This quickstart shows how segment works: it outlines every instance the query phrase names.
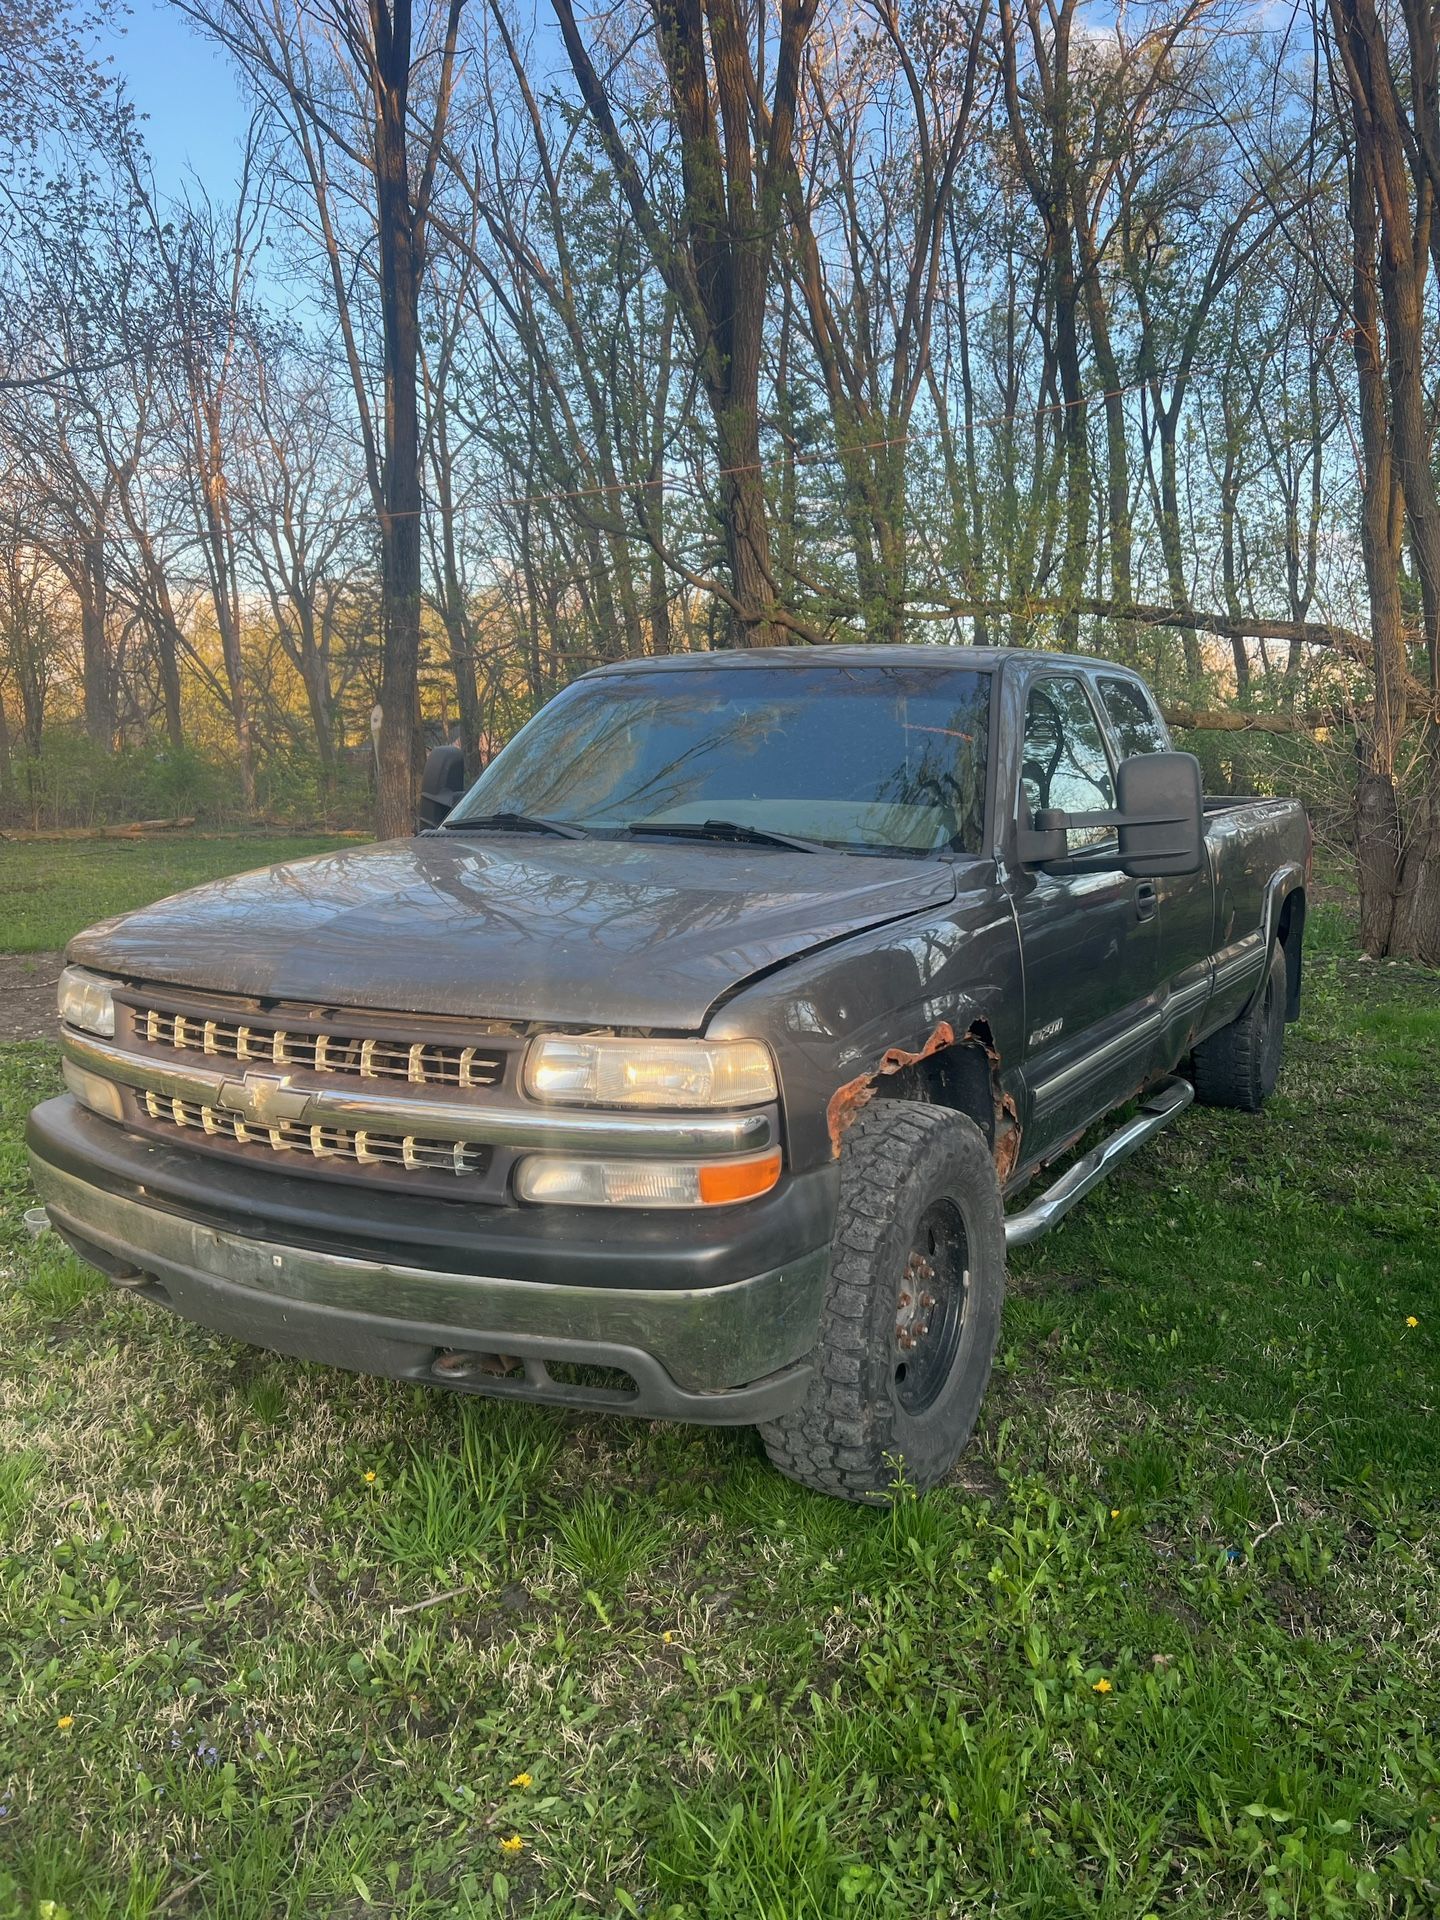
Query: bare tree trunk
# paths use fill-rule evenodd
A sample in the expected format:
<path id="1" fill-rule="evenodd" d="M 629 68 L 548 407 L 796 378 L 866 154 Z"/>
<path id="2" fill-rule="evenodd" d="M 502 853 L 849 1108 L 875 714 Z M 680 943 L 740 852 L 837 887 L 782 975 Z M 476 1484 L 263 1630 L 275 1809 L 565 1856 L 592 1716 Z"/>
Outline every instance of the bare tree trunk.
<path id="1" fill-rule="evenodd" d="M 457 38 L 465 0 L 443 0 L 442 28 L 426 48 L 426 125 L 413 141 L 412 61 L 414 54 L 412 0 L 368 0 L 329 11 L 333 55 L 343 70 L 335 95 L 365 102 L 362 124 L 341 135 L 330 90 L 316 86 L 311 68 L 312 22 L 297 0 L 272 8 L 257 0 L 174 0 L 274 92 L 288 98 L 288 130 L 301 156 L 315 201 L 346 357 L 352 376 L 379 532 L 381 585 L 381 683 L 377 831 L 383 839 L 412 832 L 419 734 L 418 675 L 422 624 L 421 451 L 419 412 L 420 303 L 428 216 L 452 99 Z M 381 311 L 383 424 L 377 435 L 367 377 L 356 339 L 351 284 L 336 225 L 336 199 L 326 170 L 325 147 L 332 139 L 343 145 L 371 177 Z"/>
<path id="2" fill-rule="evenodd" d="M 157 665 L 159 673 L 164 707 L 166 735 L 170 746 L 177 749 L 183 746 L 182 690 L 179 663 L 179 635 L 172 618 L 162 615 L 153 622 Z"/>
<path id="3" fill-rule="evenodd" d="M 1064 410 L 1059 434 L 1065 451 L 1066 491 L 1064 533 L 1060 575 L 1060 594 L 1069 609 L 1060 615 L 1059 632 L 1063 647 L 1073 650 L 1079 638 L 1078 602 L 1084 590 L 1089 517 L 1089 470 L 1088 427 L 1078 344 L 1076 276 L 1068 230 L 1056 240 L 1058 252 L 1054 265 L 1056 354 Z"/>
<path id="4" fill-rule="evenodd" d="M 1234 622 L 1237 629 L 1231 640 L 1237 695 L 1242 705 L 1249 705 L 1251 693 L 1250 656 L 1242 633 L 1243 613 L 1240 596 L 1236 552 L 1236 527 L 1240 487 L 1239 447 L 1242 427 L 1235 416 L 1232 396 L 1228 385 L 1222 390 L 1222 409 L 1225 431 L 1224 459 L 1219 485 L 1222 573 L 1222 582 L 1227 616 Z"/>
<path id="5" fill-rule="evenodd" d="M 1364 838 L 1360 885 L 1372 898 L 1361 919 L 1368 949 L 1440 964 L 1440 745 L 1434 713 L 1423 723 L 1420 794 L 1408 829 L 1395 787 L 1397 749 L 1406 706 L 1406 659 L 1398 605 L 1400 531 L 1393 503 L 1402 496 L 1420 583 L 1432 694 L 1440 688 L 1440 504 L 1433 467 L 1433 439 L 1425 383 L 1425 289 L 1436 210 L 1422 149 L 1434 131 L 1435 17 L 1411 20 L 1411 111 L 1419 117 L 1422 137 L 1417 143 L 1391 66 L 1388 44 L 1372 0 L 1331 0 L 1331 14 L 1351 104 L 1353 163 L 1351 215 L 1355 241 L 1355 352 L 1362 385 L 1362 426 L 1366 432 L 1366 522 L 1362 535 L 1376 631 L 1375 738 L 1357 797 L 1357 838 Z M 1374 557 L 1388 566 L 1390 581 L 1378 587 L 1372 571 L 1371 493 L 1382 484 L 1368 469 L 1392 460 L 1390 550 Z M 1386 923 L 1381 896 L 1388 880 L 1393 913 Z M 1370 444 L 1384 431 L 1384 453 Z"/>
<path id="6" fill-rule="evenodd" d="M 307 653 L 302 677 L 320 766 L 322 785 L 328 794 L 334 784 L 336 759 L 328 680 L 323 663 L 315 653 Z"/>
<path id="7" fill-rule="evenodd" d="M 647 596 L 651 653 L 662 655 L 672 652 L 673 640 L 669 587 L 663 558 L 666 538 L 666 499 L 664 477 L 666 414 L 672 375 L 675 313 L 672 301 L 665 313 L 659 371 L 649 424 L 649 441 L 645 483 L 637 489 L 636 514 L 651 536 Z"/>
<path id="8" fill-rule="evenodd" d="M 419 406 L 419 260 L 410 191 L 406 119 L 411 53 L 409 0 L 395 0 L 393 13 L 376 38 L 377 105 L 374 156 L 383 333 L 384 427 L 383 499 L 380 517 L 383 638 L 377 810 L 377 833 L 381 839 L 406 835 L 413 830 L 419 731 L 418 673 L 421 625 L 421 502 Z M 387 10 L 371 6 L 377 19 Z"/>
<path id="9" fill-rule="evenodd" d="M 442 590 L 441 613 L 447 636 L 451 669 L 456 691 L 458 718 L 467 774 L 472 779 L 482 770 L 481 737 L 484 730 L 481 701 L 477 681 L 473 625 L 458 567 L 454 539 L 453 517 L 441 510 L 445 520 L 442 535 Z"/>
<path id="10" fill-rule="evenodd" d="M 737 605 L 727 626 L 732 646 L 782 644 L 789 636 L 772 627 L 768 614 L 777 597 L 771 566 L 767 506 L 761 463 L 758 412 L 743 404 L 716 407 L 717 447 L 721 472 L 719 477 L 728 571 Z"/>
<path id="11" fill-rule="evenodd" d="M 1043 147 L 1032 141 L 1026 126 L 1019 73 L 1017 35 L 1011 0 L 1000 0 L 1001 65 L 1008 123 L 1021 173 L 1045 228 L 1047 281 L 1053 324 L 1052 350 L 1060 384 L 1060 418 L 1056 424 L 1056 443 L 1063 451 L 1065 479 L 1064 533 L 1061 556 L 1059 633 L 1063 647 L 1073 648 L 1078 642 L 1081 600 L 1086 582 L 1090 484 L 1087 417 L 1079 344 L 1080 285 L 1075 258 L 1070 43 L 1076 0 L 1066 0 L 1042 14 L 1040 0 L 1022 0 L 1030 41 Z"/>
<path id="12" fill-rule="evenodd" d="M 1189 604 L 1190 596 L 1184 568 L 1184 550 L 1180 518 L 1177 448 L 1178 408 L 1173 406 L 1157 413 L 1157 427 L 1160 446 L 1160 501 L 1159 526 L 1169 594 L 1173 605 L 1183 608 Z M 1198 686 L 1203 674 L 1203 662 L 1197 634 L 1193 626 L 1186 624 L 1180 629 L 1188 683 L 1192 690 Z"/>
<path id="13" fill-rule="evenodd" d="M 92 742 L 108 751 L 114 747 L 115 725 L 115 693 L 107 635 L 107 583 L 103 545 L 97 540 L 85 546 L 74 576 L 80 611 L 83 691 L 86 731 Z"/>
<path id="14" fill-rule="evenodd" d="M 224 471 L 218 399 L 202 410 L 197 401 L 197 428 L 203 437 L 204 459 L 198 478 L 203 499 L 203 516 L 214 609 L 220 640 L 231 721 L 235 739 L 244 808 L 252 814 L 257 802 L 249 698 L 242 645 L 240 605 Z"/>
<path id="15" fill-rule="evenodd" d="M 1121 373 L 1113 343 L 1094 232 L 1085 216 L 1077 217 L 1076 230 L 1080 245 L 1090 336 L 1102 385 L 1106 440 L 1106 520 L 1110 598 L 1121 604 L 1128 604 L 1134 599 L 1133 580 L 1129 453 Z M 1133 665 L 1138 665 L 1134 630 L 1122 625 L 1115 630 L 1119 654 Z"/>
<path id="16" fill-rule="evenodd" d="M 1355 835 L 1362 946 L 1375 957 L 1390 952 L 1401 851 L 1401 826 L 1395 779 L 1396 747 L 1405 722 L 1403 626 L 1399 587 L 1401 496 L 1392 461 L 1386 412 L 1375 260 L 1377 243 L 1373 159 L 1362 143 L 1353 160 L 1350 206 L 1354 250 L 1353 335 L 1363 453 L 1361 541 L 1369 599 L 1374 650 L 1375 696 L 1371 726 L 1357 740 L 1361 755 L 1355 793 Z"/>

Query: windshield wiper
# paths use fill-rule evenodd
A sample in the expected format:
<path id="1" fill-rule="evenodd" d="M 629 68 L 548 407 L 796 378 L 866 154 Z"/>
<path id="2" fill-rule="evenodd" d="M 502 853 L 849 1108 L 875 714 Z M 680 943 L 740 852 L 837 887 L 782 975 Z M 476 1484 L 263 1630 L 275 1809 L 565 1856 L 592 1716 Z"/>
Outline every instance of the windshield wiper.
<path id="1" fill-rule="evenodd" d="M 819 842 L 723 819 L 709 819 L 702 822 L 656 820 L 629 823 L 625 830 L 632 835 L 654 834 L 730 843 L 776 846 L 809 853 L 827 853 L 835 850 Z"/>
<path id="2" fill-rule="evenodd" d="M 587 837 L 584 829 L 569 823 L 513 811 L 499 811 L 462 819 L 448 819 L 443 824 L 447 831 L 475 831 L 498 830 L 539 832 L 569 839 L 578 839 Z"/>

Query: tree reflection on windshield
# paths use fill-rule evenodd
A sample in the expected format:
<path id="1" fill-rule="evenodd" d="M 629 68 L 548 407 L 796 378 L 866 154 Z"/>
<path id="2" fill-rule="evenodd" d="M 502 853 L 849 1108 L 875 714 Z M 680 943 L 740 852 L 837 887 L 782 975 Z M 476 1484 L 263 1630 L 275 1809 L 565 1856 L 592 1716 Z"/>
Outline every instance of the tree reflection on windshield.
<path id="1" fill-rule="evenodd" d="M 924 852 L 950 847 L 978 853 L 981 845 L 991 676 L 973 669 L 926 666 L 778 667 L 756 664 L 619 673 L 582 681 L 550 703 L 495 760 L 450 817 L 453 821 L 507 811 L 564 821 L 596 832 L 623 831 L 636 822 L 702 823 L 712 817 L 852 850 Z"/>

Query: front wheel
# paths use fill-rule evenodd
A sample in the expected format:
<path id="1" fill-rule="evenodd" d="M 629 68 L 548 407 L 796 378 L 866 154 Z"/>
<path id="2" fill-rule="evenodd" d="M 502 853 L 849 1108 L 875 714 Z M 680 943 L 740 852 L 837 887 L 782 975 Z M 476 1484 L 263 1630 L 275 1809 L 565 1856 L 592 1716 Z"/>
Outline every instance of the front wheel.
<path id="1" fill-rule="evenodd" d="M 770 1459 L 782 1473 L 808 1487 L 854 1501 L 885 1499 L 898 1481 L 920 1491 L 944 1477 L 970 1437 L 986 1388 L 999 1335 L 1005 1276 L 1004 1212 L 996 1170 L 982 1132 L 967 1116 L 915 1102 L 877 1100 L 859 1114 L 846 1137 L 842 1155 L 840 1203 L 810 1388 L 799 1408 L 759 1429 Z"/>

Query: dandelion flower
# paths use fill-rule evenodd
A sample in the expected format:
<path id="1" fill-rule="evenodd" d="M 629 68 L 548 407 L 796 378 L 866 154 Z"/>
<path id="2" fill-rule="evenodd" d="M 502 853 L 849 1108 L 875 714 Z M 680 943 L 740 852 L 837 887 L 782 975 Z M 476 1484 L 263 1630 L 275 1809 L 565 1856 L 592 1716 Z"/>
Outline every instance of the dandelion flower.
<path id="1" fill-rule="evenodd" d="M 57 1729 L 63 1731 L 69 1730 L 73 1726 L 74 1722 L 73 1716 L 68 1713 L 59 1717 L 56 1722 Z"/>
<path id="2" fill-rule="evenodd" d="M 377 1473 L 373 1470 L 367 1470 L 363 1476 L 365 1483 L 372 1484 L 377 1480 Z"/>
<path id="3" fill-rule="evenodd" d="M 501 1839 L 500 1846 L 502 1851 L 511 1854 L 517 1854 L 524 1849 L 525 1843 L 522 1837 L 517 1833 Z"/>
<path id="4" fill-rule="evenodd" d="M 532 1784 L 532 1775 L 527 1771 L 522 1771 L 510 1780 L 509 1785 L 515 1788 L 528 1789 Z"/>
<path id="5" fill-rule="evenodd" d="M 1110 1510 L 1110 1516 L 1112 1519 L 1119 1518 L 1121 1511 L 1118 1507 L 1115 1507 Z"/>
<path id="6" fill-rule="evenodd" d="M 1418 1317 L 1412 1314 L 1407 1316 L 1405 1324 L 1409 1328 L 1415 1328 L 1419 1326 Z"/>
<path id="7" fill-rule="evenodd" d="M 1107 1694 L 1112 1691 L 1112 1684 L 1108 1678 L 1102 1678 L 1093 1683 L 1092 1690 L 1099 1694 Z"/>
<path id="8" fill-rule="evenodd" d="M 673 1632 L 669 1630 L 664 1630 L 661 1636 L 663 1643 L 668 1644 L 672 1643 L 674 1638 Z"/>

